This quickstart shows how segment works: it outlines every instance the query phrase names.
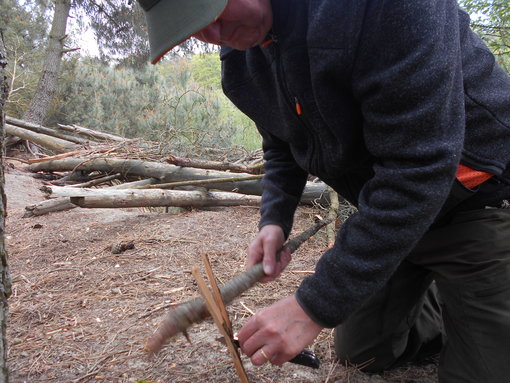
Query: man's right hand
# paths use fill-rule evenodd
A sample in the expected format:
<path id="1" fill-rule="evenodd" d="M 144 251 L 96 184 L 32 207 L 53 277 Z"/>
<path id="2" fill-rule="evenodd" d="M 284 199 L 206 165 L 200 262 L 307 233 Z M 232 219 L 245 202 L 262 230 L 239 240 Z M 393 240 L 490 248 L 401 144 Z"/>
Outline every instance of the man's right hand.
<path id="1" fill-rule="evenodd" d="M 260 282 L 268 282 L 277 278 L 289 263 L 291 259 L 291 252 L 287 249 L 280 253 L 280 261 L 276 263 L 276 252 L 281 249 L 285 241 L 285 236 L 281 227 L 277 225 L 270 225 L 264 225 L 248 248 L 247 264 L 247 268 L 249 268 L 261 261 L 263 262 L 264 270 L 266 276 Z"/>

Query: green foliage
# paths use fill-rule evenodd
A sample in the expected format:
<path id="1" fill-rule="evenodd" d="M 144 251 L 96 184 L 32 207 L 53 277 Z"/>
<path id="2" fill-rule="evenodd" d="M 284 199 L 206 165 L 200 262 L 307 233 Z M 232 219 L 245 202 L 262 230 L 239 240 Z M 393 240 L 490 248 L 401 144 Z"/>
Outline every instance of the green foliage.
<path id="1" fill-rule="evenodd" d="M 124 66 L 135 67 L 142 67 L 149 61 L 149 51 L 148 38 L 145 20 L 145 16 L 137 1 L 115 0 L 98 0 L 94 1 L 84 0 L 73 0 L 73 10 L 79 20 L 90 20 L 90 25 L 81 25 L 84 27 L 89 27 L 93 30 L 99 50 L 101 60 L 105 63 L 114 60 L 118 63 Z"/>
<path id="2" fill-rule="evenodd" d="M 9 99 L 5 109 L 7 114 L 18 117 L 22 115 L 28 104 L 38 81 L 45 45 L 46 31 L 48 27 L 47 8 L 43 2 L 26 1 L 22 5 L 14 0 L 3 0 L 0 4 L 0 25 L 4 37 L 8 62 L 8 66 L 6 71 L 10 90 Z"/>
<path id="3" fill-rule="evenodd" d="M 138 137 L 171 144 L 172 150 L 186 152 L 194 151 L 198 153 L 204 148 L 228 148 L 234 145 L 242 145 L 249 149 L 261 147 L 247 131 L 255 132 L 252 122 L 239 112 L 225 97 L 220 90 L 210 86 L 204 86 L 197 82 L 191 72 L 192 60 L 174 57 L 156 66 L 147 65 L 139 69 L 106 66 L 97 59 L 74 60 L 66 63 L 63 75 L 65 79 L 62 84 L 55 108 L 47 124 L 51 126 L 57 123 L 72 123 L 133 138 Z"/>
<path id="4" fill-rule="evenodd" d="M 496 56 L 499 64 L 510 74 L 510 4 L 508 1 L 496 0 L 460 0 L 461 4 L 471 16 L 473 29 L 481 36 L 491 49 Z"/>
<path id="5" fill-rule="evenodd" d="M 221 86 L 221 67 L 219 58 L 218 54 L 210 53 L 206 53 L 202 54 L 197 54 L 191 57 L 191 65 L 193 76 L 196 82 L 205 87 L 210 87 L 218 90 Z"/>

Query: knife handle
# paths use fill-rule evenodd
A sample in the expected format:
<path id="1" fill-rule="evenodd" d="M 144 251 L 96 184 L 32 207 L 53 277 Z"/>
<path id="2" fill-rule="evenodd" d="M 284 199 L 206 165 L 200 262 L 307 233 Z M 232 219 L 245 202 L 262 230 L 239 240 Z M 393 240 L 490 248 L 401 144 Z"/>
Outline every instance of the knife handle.
<path id="1" fill-rule="evenodd" d="M 301 365 L 315 369 L 318 369 L 320 366 L 320 361 L 316 354 L 309 350 L 305 349 L 302 351 L 296 356 L 292 359 L 288 361 L 291 363 Z"/>

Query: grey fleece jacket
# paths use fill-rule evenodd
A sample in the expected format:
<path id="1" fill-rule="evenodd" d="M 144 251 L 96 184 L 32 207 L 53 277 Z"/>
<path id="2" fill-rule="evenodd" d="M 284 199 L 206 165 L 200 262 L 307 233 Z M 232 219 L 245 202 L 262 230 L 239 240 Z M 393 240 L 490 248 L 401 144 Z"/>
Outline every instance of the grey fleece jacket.
<path id="1" fill-rule="evenodd" d="M 296 295 L 301 306 L 319 324 L 330 328 L 340 324 L 369 297 L 380 288 L 436 220 L 456 181 L 455 176 L 459 161 L 475 169 L 493 172 L 496 186 L 491 192 L 466 191 L 472 197 L 464 202 L 465 206 L 482 206 L 510 196 L 510 78 L 496 65 L 494 57 L 483 43 L 469 28 L 469 19 L 454 0 L 272 0 L 274 21 L 271 36 L 273 43 L 243 51 L 222 48 L 223 87 L 226 94 L 237 106 L 255 121 L 263 138 L 266 168 L 260 226 L 277 223 L 289 235 L 295 210 L 309 172 L 319 177 L 358 207 L 358 212 L 349 218 L 341 228 L 334 247 L 320 257 L 314 274 L 303 280 Z M 297 113 L 295 103 L 301 106 L 301 114 Z"/>

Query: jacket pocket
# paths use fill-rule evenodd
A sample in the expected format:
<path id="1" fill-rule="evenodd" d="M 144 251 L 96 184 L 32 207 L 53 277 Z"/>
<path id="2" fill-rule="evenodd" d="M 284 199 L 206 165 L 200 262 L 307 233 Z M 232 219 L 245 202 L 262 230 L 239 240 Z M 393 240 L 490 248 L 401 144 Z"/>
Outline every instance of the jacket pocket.
<path id="1" fill-rule="evenodd" d="M 476 194 L 478 187 L 474 189 L 470 189 L 466 187 L 456 178 L 454 181 L 452 188 L 448 197 L 436 219 L 436 223 L 443 219 L 457 207 L 461 203 L 465 201 L 469 198 Z"/>

